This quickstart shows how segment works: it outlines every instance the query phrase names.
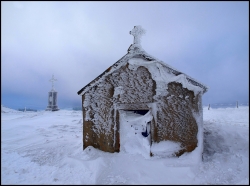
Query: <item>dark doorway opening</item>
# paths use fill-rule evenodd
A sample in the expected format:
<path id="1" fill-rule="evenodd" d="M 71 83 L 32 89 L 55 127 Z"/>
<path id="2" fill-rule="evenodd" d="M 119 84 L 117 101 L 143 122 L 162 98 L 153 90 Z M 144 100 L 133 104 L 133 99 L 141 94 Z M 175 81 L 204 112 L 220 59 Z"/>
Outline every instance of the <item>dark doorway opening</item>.
<path id="1" fill-rule="evenodd" d="M 137 114 L 144 115 L 150 110 L 124 110 L 127 111 L 132 111 Z"/>

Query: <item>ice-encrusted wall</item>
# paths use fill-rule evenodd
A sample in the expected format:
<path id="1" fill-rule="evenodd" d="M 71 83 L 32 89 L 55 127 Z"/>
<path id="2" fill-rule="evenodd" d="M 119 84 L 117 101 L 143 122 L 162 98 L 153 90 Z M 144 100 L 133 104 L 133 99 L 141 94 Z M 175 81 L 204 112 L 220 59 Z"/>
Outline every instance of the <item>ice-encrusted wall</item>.
<path id="1" fill-rule="evenodd" d="M 155 93 L 154 86 L 154 82 L 151 77 L 151 75 L 148 70 L 144 67 L 140 67 L 136 69 L 132 70 L 128 68 L 128 64 L 111 75 L 110 80 L 111 81 L 113 86 L 116 87 L 115 90 L 120 90 L 114 96 L 114 102 L 119 103 L 150 103 L 153 101 L 153 97 Z"/>
<path id="2" fill-rule="evenodd" d="M 109 151 L 113 149 L 113 145 L 114 141 L 112 141 L 114 135 L 113 131 L 114 125 L 114 114 L 112 98 L 113 94 L 113 87 L 110 83 L 105 80 L 100 84 L 93 87 L 87 92 L 83 95 L 83 104 L 84 110 L 83 108 L 84 118 L 84 129 L 83 141 L 84 143 L 101 149 L 102 150 Z M 88 146 L 84 145 L 84 149 Z"/>
<path id="3" fill-rule="evenodd" d="M 198 103 L 197 105 L 199 96 L 198 95 L 195 97 L 193 92 L 183 87 L 181 83 L 172 82 L 168 84 L 168 94 L 162 97 L 158 97 L 157 108 L 158 106 L 157 117 L 157 124 L 155 132 L 155 142 L 158 142 L 166 140 L 180 142 L 183 149 L 182 152 L 186 151 L 190 152 L 190 151 L 194 150 L 197 145 L 197 139 L 198 127 L 196 119 L 193 115 L 193 113 L 197 113 L 199 116 Z"/>
<path id="4" fill-rule="evenodd" d="M 134 70 L 129 69 L 127 64 L 119 69 L 106 77 L 105 80 L 89 89 L 83 96 L 84 118 L 84 133 L 83 140 L 85 144 L 91 144 L 95 147 L 101 148 L 101 146 L 107 146 L 102 149 L 106 149 L 110 152 L 117 150 L 112 150 L 112 148 L 117 148 L 119 141 L 118 142 L 119 134 L 119 120 L 117 114 L 116 103 L 148 103 L 153 101 L 153 96 L 155 93 L 154 89 L 155 85 L 148 70 L 144 67 L 140 67 Z M 84 149 L 88 146 L 84 145 Z"/>
<path id="5" fill-rule="evenodd" d="M 88 91 L 89 92 L 85 94 L 84 106 L 86 111 L 86 115 L 85 119 L 87 120 L 91 120 L 94 124 L 93 130 L 97 133 L 100 133 L 105 132 L 108 136 L 111 130 L 112 118 L 113 118 L 112 113 L 112 109 L 109 109 L 113 107 L 112 99 L 113 93 L 113 87 L 109 82 L 105 81 L 101 84 L 95 86 Z"/>
<path id="6" fill-rule="evenodd" d="M 164 66 L 161 62 L 155 61 L 148 61 L 142 58 L 129 58 L 120 68 L 105 76 L 101 81 L 84 93 L 83 97 L 84 117 L 84 133 L 83 140 L 85 144 L 90 145 L 109 152 L 119 151 L 119 111 L 118 104 L 128 105 L 127 108 L 133 109 L 133 105 L 147 105 L 147 109 L 151 108 L 154 118 L 154 126 L 151 127 L 152 137 L 152 142 L 156 143 L 165 140 L 180 142 L 182 146 L 182 151 L 178 153 L 191 152 L 197 145 L 197 139 L 198 127 L 201 115 L 200 110 L 201 88 L 190 83 L 184 74 L 177 75 L 172 73 L 170 69 Z M 84 148 L 88 147 L 85 145 Z"/>

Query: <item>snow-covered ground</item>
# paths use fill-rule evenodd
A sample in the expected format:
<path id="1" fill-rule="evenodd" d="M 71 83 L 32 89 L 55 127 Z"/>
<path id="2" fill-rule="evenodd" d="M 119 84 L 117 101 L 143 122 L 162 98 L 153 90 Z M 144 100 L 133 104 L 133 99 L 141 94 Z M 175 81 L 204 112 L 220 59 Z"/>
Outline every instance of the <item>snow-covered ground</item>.
<path id="1" fill-rule="evenodd" d="M 1 183 L 4 184 L 249 184 L 249 106 L 245 107 L 233 108 L 204 109 L 203 117 L 204 121 L 204 145 L 203 162 L 198 163 L 189 158 L 189 154 L 185 153 L 180 157 L 146 157 L 139 153 L 137 153 L 127 146 L 118 153 L 108 153 L 89 147 L 82 151 L 82 111 L 62 110 L 55 112 L 44 111 L 34 112 L 21 112 L 3 107 L 1 109 Z M 130 144 L 125 135 L 121 143 Z"/>

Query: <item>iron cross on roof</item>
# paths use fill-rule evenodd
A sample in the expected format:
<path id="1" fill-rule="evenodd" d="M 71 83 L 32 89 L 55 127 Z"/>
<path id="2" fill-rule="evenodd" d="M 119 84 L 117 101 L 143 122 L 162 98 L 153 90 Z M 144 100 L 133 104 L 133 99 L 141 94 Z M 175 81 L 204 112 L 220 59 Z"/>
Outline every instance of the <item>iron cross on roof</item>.
<path id="1" fill-rule="evenodd" d="M 54 75 L 52 75 L 52 79 L 48 80 L 52 82 L 52 91 L 54 91 L 54 81 L 57 81 L 57 79 L 54 79 Z"/>
<path id="2" fill-rule="evenodd" d="M 140 40 L 141 36 L 147 32 L 139 25 L 138 26 L 134 26 L 134 27 L 130 32 L 130 34 L 134 36 L 134 44 L 139 44 L 140 46 L 141 41 Z"/>

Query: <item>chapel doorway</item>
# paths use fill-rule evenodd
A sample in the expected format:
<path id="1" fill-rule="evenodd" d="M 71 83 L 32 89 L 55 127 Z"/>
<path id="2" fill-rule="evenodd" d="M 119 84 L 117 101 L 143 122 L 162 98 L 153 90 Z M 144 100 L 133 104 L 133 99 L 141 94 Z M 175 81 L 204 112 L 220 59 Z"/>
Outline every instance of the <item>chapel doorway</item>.
<path id="1" fill-rule="evenodd" d="M 144 156 L 145 157 L 149 157 L 150 155 L 151 138 L 150 127 L 153 116 L 150 110 L 121 110 L 119 111 L 120 119 L 120 152 L 132 154 L 140 154 Z"/>

